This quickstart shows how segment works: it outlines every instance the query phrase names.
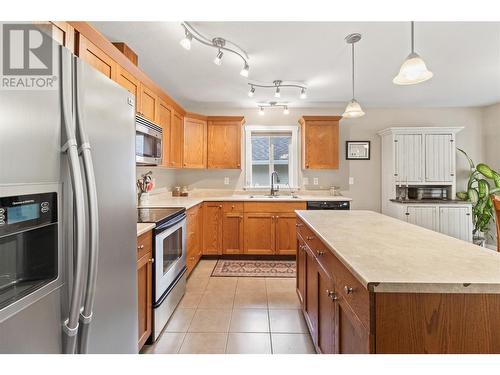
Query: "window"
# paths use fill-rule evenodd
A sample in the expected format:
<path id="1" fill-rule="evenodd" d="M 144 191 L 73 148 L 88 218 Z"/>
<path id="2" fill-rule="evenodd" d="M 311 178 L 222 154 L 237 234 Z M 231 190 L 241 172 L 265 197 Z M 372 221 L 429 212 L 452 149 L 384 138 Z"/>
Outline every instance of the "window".
<path id="1" fill-rule="evenodd" d="M 284 187 L 297 188 L 297 159 L 298 155 L 297 140 L 298 128 L 293 126 L 248 126 L 245 128 L 246 134 L 246 188 L 270 188 L 270 177 L 272 172 L 277 172 L 280 180 L 279 185 Z"/>

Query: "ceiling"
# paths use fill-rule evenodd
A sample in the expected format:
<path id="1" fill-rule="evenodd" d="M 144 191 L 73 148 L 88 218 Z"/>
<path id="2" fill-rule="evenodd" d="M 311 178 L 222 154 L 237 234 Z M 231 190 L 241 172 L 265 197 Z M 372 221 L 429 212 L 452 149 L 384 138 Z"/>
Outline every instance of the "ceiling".
<path id="1" fill-rule="evenodd" d="M 363 107 L 422 107 L 481 106 L 500 102 L 500 23 L 474 22 L 424 22 L 415 24 L 415 49 L 422 57 L 435 76 L 429 81 L 411 86 L 398 86 L 391 83 L 403 61 L 410 51 L 410 22 L 192 22 L 199 32 L 209 37 L 220 36 L 233 41 L 247 51 L 250 57 L 250 74 L 248 79 L 239 75 L 243 62 L 236 56 L 225 53 L 222 66 L 216 66 L 212 61 L 217 51 L 193 41 L 191 51 L 184 50 L 179 43 L 184 34 L 183 28 L 177 22 L 92 22 L 94 26 L 112 41 L 125 41 L 139 56 L 139 66 L 171 96 L 187 109 L 211 106 L 218 108 L 255 107 L 257 102 L 273 100 L 273 89 L 258 89 L 253 99 L 247 96 L 249 82 L 271 83 L 275 79 L 305 83 L 308 87 L 307 100 L 299 99 L 297 90 L 283 88 L 281 102 L 288 102 L 290 107 L 322 107 L 343 105 L 351 96 L 351 65 L 350 49 L 343 39 L 348 33 L 360 32 L 363 40 L 356 44 L 356 97 Z"/>

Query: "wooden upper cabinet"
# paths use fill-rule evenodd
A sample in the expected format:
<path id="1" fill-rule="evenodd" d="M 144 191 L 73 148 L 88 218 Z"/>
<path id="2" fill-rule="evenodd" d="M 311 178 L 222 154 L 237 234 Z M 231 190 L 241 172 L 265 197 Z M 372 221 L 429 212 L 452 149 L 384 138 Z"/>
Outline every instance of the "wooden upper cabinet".
<path id="1" fill-rule="evenodd" d="M 40 30 L 52 37 L 52 39 L 61 45 L 67 48 L 72 52 L 76 51 L 75 50 L 75 42 L 74 44 L 75 31 L 73 27 L 66 22 L 60 21 L 49 21 L 45 22 L 34 22 Z"/>
<path id="2" fill-rule="evenodd" d="M 183 152 L 183 168 L 206 168 L 207 164 L 207 121 L 200 116 L 194 116 L 190 114 L 186 114 L 184 118 Z"/>
<path id="3" fill-rule="evenodd" d="M 241 169 L 241 129 L 245 119 L 241 117 L 220 116 L 222 117 L 208 117 L 207 130 L 207 167 L 215 169 Z"/>
<path id="4" fill-rule="evenodd" d="M 222 216 L 223 212 L 222 208 L 223 206 L 222 202 L 206 202 L 203 206 L 203 254 L 208 255 L 220 255 L 222 252 Z"/>
<path id="5" fill-rule="evenodd" d="M 170 167 L 177 168 L 182 168 L 183 150 L 183 137 L 184 133 L 183 128 L 183 116 L 180 114 L 174 111 L 172 118 L 170 133 L 170 148 L 169 152 L 170 156 Z M 163 146 L 166 147 L 166 145 Z"/>
<path id="6" fill-rule="evenodd" d="M 296 214 L 292 212 L 293 213 L 280 213 L 275 216 L 276 236 L 276 247 L 275 251 L 277 255 L 296 255 L 297 240 L 295 224 L 296 224 Z"/>
<path id="7" fill-rule="evenodd" d="M 157 123 L 159 122 L 159 98 L 157 94 L 152 90 L 148 88 L 148 87 L 141 83 L 140 86 L 140 100 L 138 108 L 138 111 L 142 116 L 151 121 Z"/>
<path id="8" fill-rule="evenodd" d="M 302 135 L 302 169 L 339 169 L 339 122 L 342 117 L 336 116 L 304 116 L 298 121 L 301 125 Z"/>
<path id="9" fill-rule="evenodd" d="M 76 54 L 90 65 L 102 73 L 109 78 L 116 81 L 116 74 L 117 66 L 116 62 L 99 48 L 91 42 L 84 36 L 78 32 L 76 40 Z"/>
<path id="10" fill-rule="evenodd" d="M 138 103 L 140 95 L 140 84 L 139 80 L 119 65 L 117 65 L 116 80 L 117 83 L 128 91 L 134 96 L 135 100 L 135 105 L 136 111 L 138 107 Z"/>
<path id="11" fill-rule="evenodd" d="M 163 143 L 162 165 L 166 167 L 171 167 L 171 162 L 170 164 L 171 159 L 169 149 L 170 151 L 171 137 L 171 126 L 173 114 L 173 111 L 171 107 L 161 100 L 159 102 L 159 124 L 162 129 L 163 135 Z"/>
<path id="12" fill-rule="evenodd" d="M 254 213 L 244 213 L 244 254 L 265 255 L 270 255 L 274 254 L 275 246 L 275 216 L 271 213 L 258 212 Z"/>

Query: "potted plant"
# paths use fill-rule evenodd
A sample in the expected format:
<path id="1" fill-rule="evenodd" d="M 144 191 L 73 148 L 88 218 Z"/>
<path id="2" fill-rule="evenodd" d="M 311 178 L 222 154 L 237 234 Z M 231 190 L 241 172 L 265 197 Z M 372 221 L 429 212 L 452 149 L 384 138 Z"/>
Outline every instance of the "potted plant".
<path id="1" fill-rule="evenodd" d="M 495 217 L 493 203 L 489 194 L 495 194 L 500 191 L 500 174 L 492 169 L 487 165 L 483 163 L 478 164 L 475 166 L 473 162 L 466 152 L 461 149 L 457 148 L 460 152 L 464 154 L 469 163 L 470 169 L 469 179 L 467 185 L 467 191 L 456 193 L 459 199 L 468 201 L 472 203 L 473 223 L 474 227 L 473 232 L 473 242 L 484 247 L 486 242 L 486 236 L 493 238 L 490 233 L 490 220 Z"/>

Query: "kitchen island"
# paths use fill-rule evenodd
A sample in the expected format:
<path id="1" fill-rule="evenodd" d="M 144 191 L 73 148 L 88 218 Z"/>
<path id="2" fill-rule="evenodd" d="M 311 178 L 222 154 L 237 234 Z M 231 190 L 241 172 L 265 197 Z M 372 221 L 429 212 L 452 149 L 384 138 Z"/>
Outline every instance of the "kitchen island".
<path id="1" fill-rule="evenodd" d="M 500 353 L 500 254 L 445 235 L 370 211 L 297 211 L 297 290 L 304 314 L 317 351 L 321 353 Z"/>

